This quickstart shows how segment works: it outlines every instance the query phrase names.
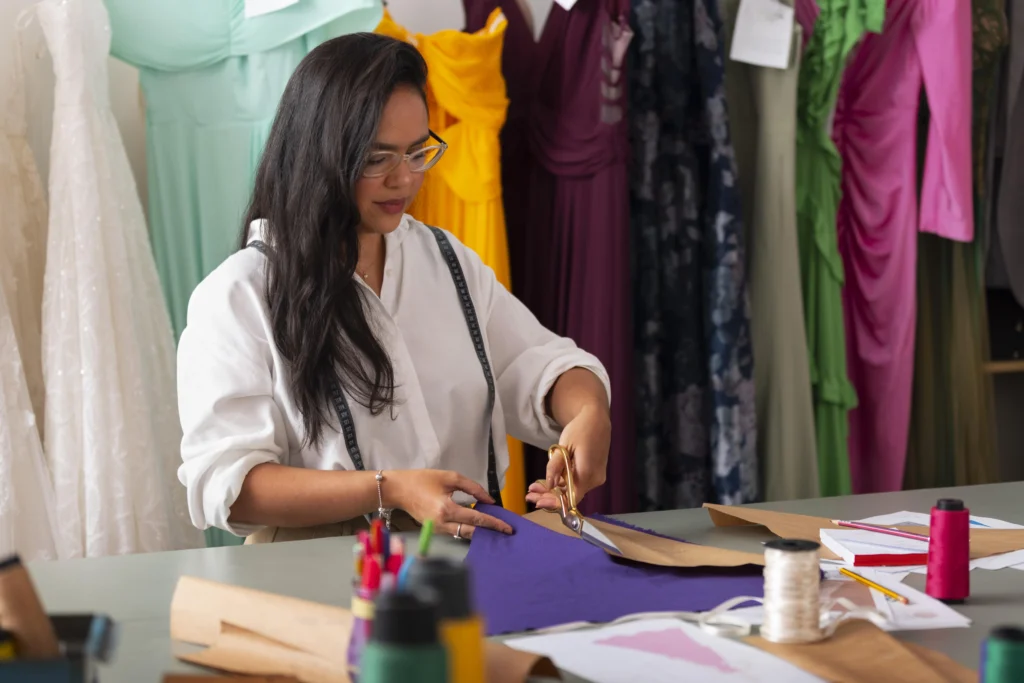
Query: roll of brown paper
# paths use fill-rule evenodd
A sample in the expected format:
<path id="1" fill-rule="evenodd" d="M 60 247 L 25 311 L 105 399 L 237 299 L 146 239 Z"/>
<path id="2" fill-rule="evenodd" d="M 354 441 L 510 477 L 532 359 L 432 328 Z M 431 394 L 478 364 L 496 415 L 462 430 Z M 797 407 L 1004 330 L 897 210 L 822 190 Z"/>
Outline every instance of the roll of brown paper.
<path id="1" fill-rule="evenodd" d="M 60 649 L 54 628 L 39 599 L 28 572 L 17 555 L 0 560 L 0 627 L 10 632 L 14 638 L 19 659 L 52 659 L 60 656 Z"/>

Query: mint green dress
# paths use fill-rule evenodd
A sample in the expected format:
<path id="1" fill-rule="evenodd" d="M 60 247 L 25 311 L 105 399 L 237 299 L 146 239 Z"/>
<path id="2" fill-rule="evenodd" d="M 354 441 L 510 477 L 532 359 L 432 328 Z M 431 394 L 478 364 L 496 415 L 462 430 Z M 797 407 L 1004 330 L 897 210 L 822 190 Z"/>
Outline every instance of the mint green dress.
<path id="1" fill-rule="evenodd" d="M 373 30 L 383 16 L 381 0 L 303 0 L 282 10 L 250 19 L 244 17 L 245 0 L 105 0 L 112 24 L 112 55 L 138 68 L 146 107 L 146 142 L 150 229 L 155 257 L 176 335 L 184 328 L 188 300 L 195 286 L 236 248 L 254 173 L 283 89 L 298 62 L 318 44 L 331 37 L 352 32 Z"/>
<path id="2" fill-rule="evenodd" d="M 383 15 L 381 0 L 303 0 L 282 10 L 250 19 L 244 16 L 245 0 L 105 0 L 112 28 L 112 55 L 138 68 L 146 109 L 146 144 L 150 230 L 154 254 L 176 336 L 185 326 L 188 301 L 195 286 L 235 250 L 255 171 L 280 98 L 289 77 L 302 58 L 322 41 L 345 33 L 374 30 Z M 242 541 L 216 529 L 207 532 L 208 545 Z"/>

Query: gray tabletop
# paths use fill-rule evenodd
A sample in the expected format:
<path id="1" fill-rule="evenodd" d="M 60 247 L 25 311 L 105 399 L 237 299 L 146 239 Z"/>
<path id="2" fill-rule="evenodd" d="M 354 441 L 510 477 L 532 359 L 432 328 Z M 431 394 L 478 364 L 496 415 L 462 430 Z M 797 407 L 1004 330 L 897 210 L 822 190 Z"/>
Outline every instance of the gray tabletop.
<path id="1" fill-rule="evenodd" d="M 34 564 L 29 567 L 47 609 L 50 613 L 97 612 L 111 616 L 119 624 L 119 641 L 115 661 L 101 669 L 101 683 L 157 683 L 165 672 L 198 672 L 196 668 L 175 659 L 169 636 L 169 606 L 178 577 L 188 575 L 348 608 L 352 573 L 352 540 L 335 538 L 290 543 L 216 548 Z M 903 510 L 927 512 L 939 497 L 961 497 L 974 514 L 1024 524 L 1024 482 L 799 501 L 756 506 L 790 512 L 853 519 Z M 972 628 L 898 633 L 900 638 L 940 650 L 974 669 L 978 664 L 980 643 L 993 626 L 1009 623 L 1024 624 L 1024 571 L 1006 569 L 997 571 L 974 570 L 971 574 L 971 599 L 959 609 L 974 622 Z M 772 536 L 761 527 L 715 528 L 702 508 L 621 516 L 625 521 L 673 536 L 708 545 L 760 552 L 759 544 Z M 467 545 L 441 536 L 432 545 L 432 552 L 464 556 Z M 923 590 L 924 576 L 912 575 L 906 582 Z"/>

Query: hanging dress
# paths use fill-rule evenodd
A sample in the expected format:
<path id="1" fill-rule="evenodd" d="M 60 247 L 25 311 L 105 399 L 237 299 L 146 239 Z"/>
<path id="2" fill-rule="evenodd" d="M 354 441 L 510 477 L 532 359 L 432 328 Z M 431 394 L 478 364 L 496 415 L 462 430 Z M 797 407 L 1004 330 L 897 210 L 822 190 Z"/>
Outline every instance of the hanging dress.
<path id="1" fill-rule="evenodd" d="M 236 249 L 255 171 L 283 89 L 300 60 L 326 38 L 357 31 L 371 31 L 381 18 L 381 0 L 301 0 L 281 10 L 253 18 L 244 18 L 244 3 L 239 0 L 106 0 L 113 28 L 112 55 L 138 68 L 146 105 L 146 149 L 150 223 L 154 252 L 176 335 L 184 328 L 189 297 L 197 284 Z"/>
<path id="2" fill-rule="evenodd" d="M 857 405 L 856 393 L 847 376 L 846 359 L 846 333 L 843 316 L 842 292 L 844 280 L 843 263 L 838 249 L 836 220 L 839 206 L 842 159 L 831 137 L 832 115 L 848 55 L 866 31 L 880 31 L 885 13 L 885 0 L 819 0 L 820 13 L 803 57 L 798 94 L 797 163 L 797 212 L 802 286 L 815 414 L 815 422 L 821 496 L 847 495 L 852 491 L 848 450 L 848 411 Z"/>
<path id="3" fill-rule="evenodd" d="M 40 178 L 26 136 L 25 101 L 21 55 L 20 29 L 15 43 L 15 73 L 0 91 L 0 243 L 0 352 L 0 558 L 17 552 L 25 561 L 67 557 L 56 513 L 51 477 L 44 456 L 40 435 L 42 416 L 43 390 L 41 356 L 42 279 L 45 251 L 46 209 Z"/>
<path id="4" fill-rule="evenodd" d="M 1018 306 L 1024 306 L 1024 226 L 1020 220 L 1024 210 L 1024 194 L 1019 190 L 1024 184 L 1024 161 L 1021 157 L 1024 150 L 1024 1 L 1010 0 L 1007 4 L 1010 22 L 1010 48 L 1004 71 L 1004 117 L 1001 128 L 1001 143 L 998 150 L 1001 161 L 999 189 L 995 210 L 995 233 L 993 242 L 998 245 L 999 264 L 1002 268 L 1002 286 L 1011 290 Z"/>
<path id="5" fill-rule="evenodd" d="M 796 221 L 796 164 L 797 94 L 800 58 L 804 42 L 802 25 L 797 22 L 793 30 L 789 67 L 782 69 L 761 67 L 730 60 L 726 63 L 726 84 L 732 136 L 742 192 L 750 277 L 751 333 L 754 360 L 754 381 L 757 415 L 757 448 L 765 501 L 817 498 L 820 494 L 813 407 L 800 279 Z M 729 0 L 723 4 L 730 33 L 739 5 L 739 0 Z"/>
<path id="6" fill-rule="evenodd" d="M 989 325 L 983 269 L 988 248 L 985 230 L 990 202 L 989 126 L 996 98 L 995 77 L 1008 42 L 1008 25 L 1003 0 L 973 0 L 972 142 L 975 231 L 974 241 L 965 244 L 925 233 L 918 234 L 917 296 L 918 300 L 913 399 L 904 488 L 913 489 L 989 483 L 997 476 L 993 384 L 984 366 L 989 357 Z"/>
<path id="7" fill-rule="evenodd" d="M 45 446 L 53 476 L 59 522 L 72 538 L 71 555 L 89 557 L 200 546 L 203 536 L 190 523 L 183 488 L 177 480 L 181 434 L 175 403 L 176 391 L 173 336 L 163 301 L 136 186 L 110 104 L 107 70 L 110 29 L 103 0 L 44 0 L 35 6 L 53 62 L 55 85 L 49 185 L 50 208 L 43 307 L 43 363 L 46 395 Z"/>
<path id="8" fill-rule="evenodd" d="M 503 190 L 514 292 L 549 330 L 570 338 L 600 359 L 611 375 L 612 440 L 606 483 L 588 494 L 581 508 L 587 512 L 618 513 L 636 509 L 632 384 L 633 348 L 631 329 L 629 257 L 628 154 L 624 60 L 630 37 L 624 0 L 596 0 L 578 3 L 569 11 L 553 5 L 538 43 L 518 0 L 464 0 L 468 31 L 485 28 L 494 9 L 500 6 L 507 20 L 502 63 L 510 104 L 501 139 Z M 528 448 L 527 479 L 543 478 L 547 459 Z"/>
<path id="9" fill-rule="evenodd" d="M 499 136 L 508 105 L 501 69 L 502 46 L 507 22 L 499 9 L 494 9 L 484 27 L 474 33 L 446 30 L 430 35 L 414 34 L 401 27 L 387 11 L 375 31 L 415 45 L 428 64 L 427 96 L 431 129 L 450 146 L 440 164 L 424 176 L 423 184 L 408 213 L 424 223 L 448 230 L 461 242 L 477 253 L 503 286 L 511 290 L 508 253 L 502 197 Z M 522 443 L 508 437 L 509 461 L 502 497 L 503 506 L 522 515 L 526 510 Z"/>
<path id="10" fill-rule="evenodd" d="M 634 326 L 637 346 L 638 466 L 641 478 L 641 504 L 644 509 L 669 509 L 698 506 L 705 502 L 748 503 L 760 498 L 749 300 L 746 279 L 741 204 L 726 103 L 722 25 L 716 0 L 660 2 L 633 0 L 632 20 L 636 32 L 629 61 L 630 119 L 634 155 L 631 183 L 632 249 L 634 253 Z"/>
<path id="11" fill-rule="evenodd" d="M 838 216 L 838 242 L 846 276 L 843 297 L 849 376 L 860 401 L 849 417 L 849 459 L 854 493 L 897 491 L 903 488 L 913 385 L 918 230 L 966 243 L 973 238 L 973 203 L 971 177 L 971 12 L 969 0 L 888 0 L 884 32 L 867 36 L 852 54 L 846 69 L 834 118 L 833 137 L 843 159 L 842 196 Z M 918 168 L 919 106 L 923 88 L 930 114 L 920 196 L 918 201 Z"/>
<path id="12" fill-rule="evenodd" d="M 16 26 L 14 46 L 14 72 L 10 81 L 0 91 L 0 246 L 0 280 L 7 292 L 10 319 L 18 346 L 32 408 L 40 425 L 43 418 L 44 394 L 41 354 L 41 328 L 43 277 L 45 261 L 47 212 L 42 184 L 33 154 L 28 142 L 24 80 L 22 30 Z"/>

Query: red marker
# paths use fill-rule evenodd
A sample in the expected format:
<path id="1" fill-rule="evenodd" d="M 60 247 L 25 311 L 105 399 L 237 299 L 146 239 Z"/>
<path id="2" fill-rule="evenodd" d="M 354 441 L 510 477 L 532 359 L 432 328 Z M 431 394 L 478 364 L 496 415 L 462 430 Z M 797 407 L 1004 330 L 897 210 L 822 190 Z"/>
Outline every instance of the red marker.
<path id="1" fill-rule="evenodd" d="M 369 556 L 364 558 L 362 580 L 362 587 L 368 591 L 375 592 L 380 589 L 381 579 L 381 566 L 376 556 Z"/>
<path id="2" fill-rule="evenodd" d="M 391 574 L 397 576 L 401 569 L 405 557 L 401 554 L 391 554 L 386 561 L 386 571 Z"/>
<path id="3" fill-rule="evenodd" d="M 383 523 L 379 518 L 372 521 L 370 532 L 370 548 L 371 554 L 378 555 L 384 553 L 383 542 L 384 544 Z"/>

